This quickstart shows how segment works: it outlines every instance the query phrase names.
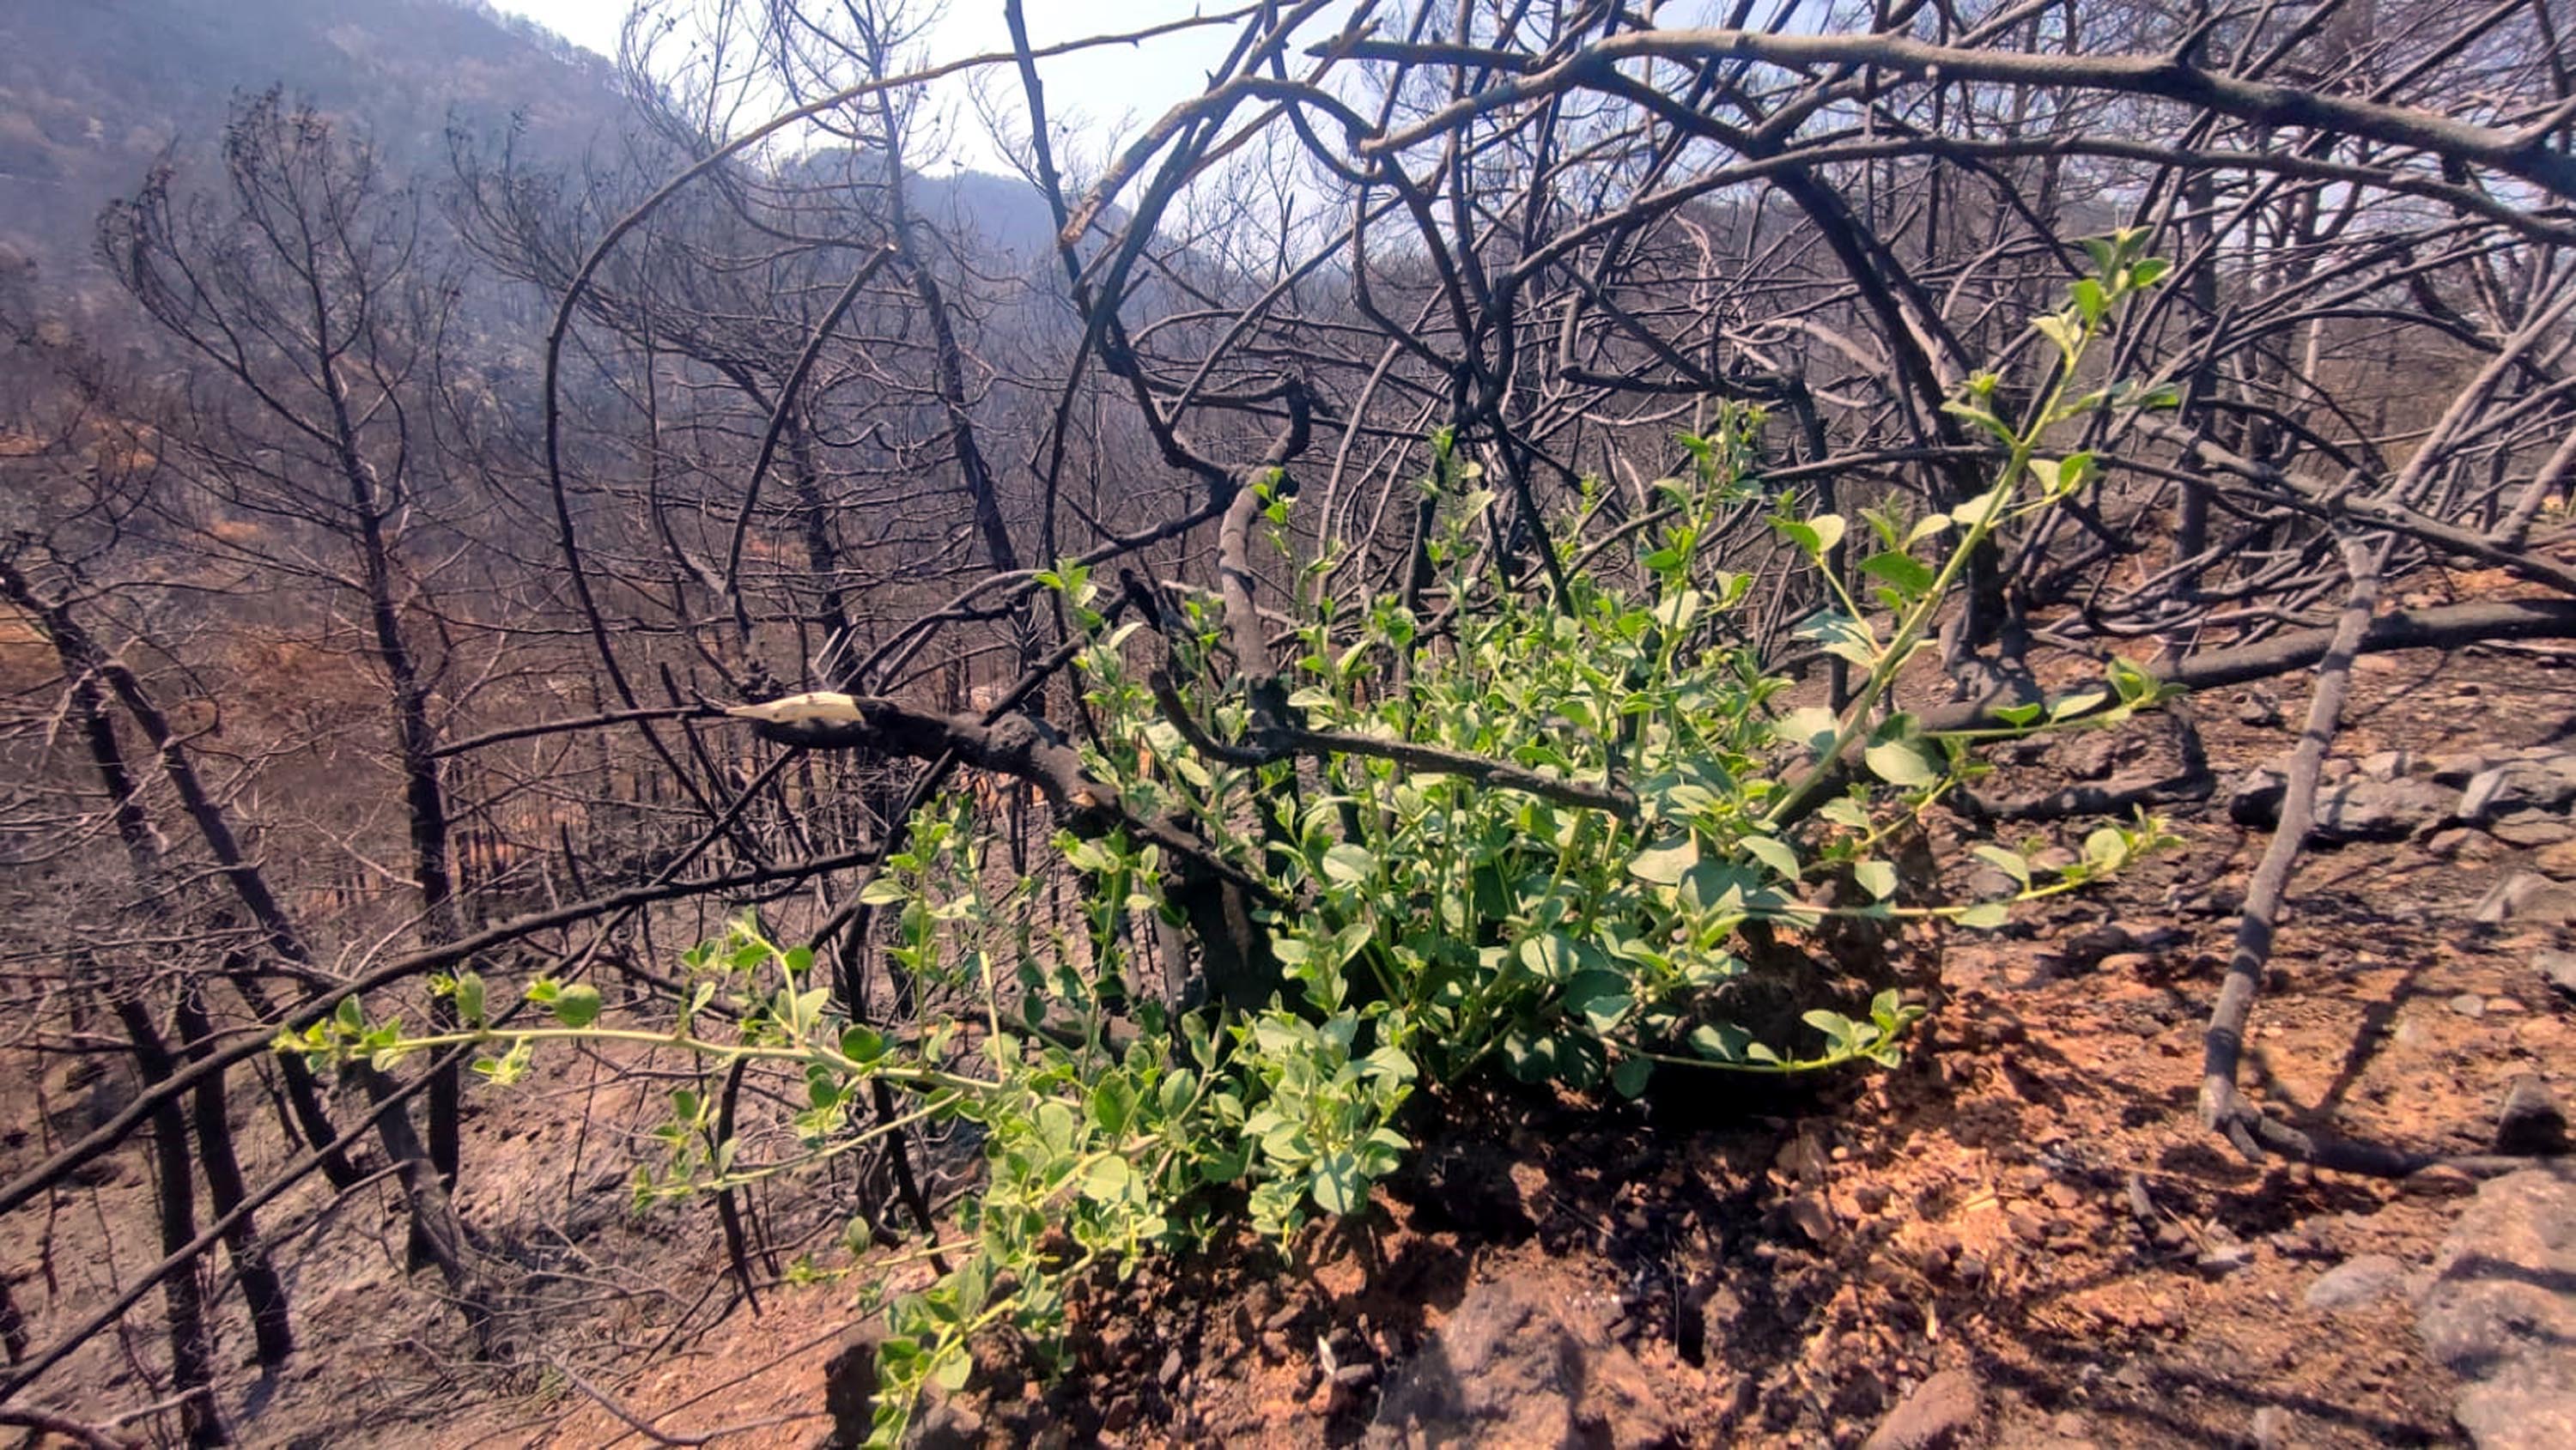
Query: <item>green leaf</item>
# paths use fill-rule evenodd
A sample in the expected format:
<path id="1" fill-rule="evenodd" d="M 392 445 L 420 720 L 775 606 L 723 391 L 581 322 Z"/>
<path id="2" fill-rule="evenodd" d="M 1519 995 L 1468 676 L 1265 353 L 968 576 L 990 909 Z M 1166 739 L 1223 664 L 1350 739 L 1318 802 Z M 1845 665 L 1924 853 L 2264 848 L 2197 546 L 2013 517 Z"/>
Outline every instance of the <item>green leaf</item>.
<path id="1" fill-rule="evenodd" d="M 1317 1205 L 1337 1216 L 1348 1216 L 1366 1203 L 1366 1185 L 1355 1154 L 1337 1151 L 1320 1159 L 1311 1178 L 1310 1191 Z"/>
<path id="2" fill-rule="evenodd" d="M 1705 601 L 1703 596 L 1698 590 L 1681 590 L 1663 599 L 1654 612 L 1655 621 L 1667 631 L 1678 634 L 1687 630 Z"/>
<path id="3" fill-rule="evenodd" d="M 1080 1190 L 1083 1197 L 1100 1202 L 1115 1202 L 1125 1197 L 1134 1179 L 1133 1171 L 1126 1158 L 1113 1154 L 1097 1159 L 1084 1173 Z"/>
<path id="4" fill-rule="evenodd" d="M 1775 728 L 1779 738 L 1798 743 L 1813 751 L 1821 751 L 1830 745 L 1838 731 L 1839 723 L 1833 711 L 1822 706 L 1804 706 L 1785 713 Z"/>
<path id="5" fill-rule="evenodd" d="M 1648 1083 L 1655 1065 L 1651 1059 L 1640 1057 L 1629 1057 L 1620 1061 L 1613 1070 L 1611 1078 L 1614 1089 L 1623 1098 L 1633 1099 L 1641 1095 Z"/>
<path id="6" fill-rule="evenodd" d="M 551 1005 L 552 1014 L 564 1026 L 576 1029 L 588 1027 L 599 1018 L 603 1004 L 601 993 L 596 987 L 586 984 L 575 984 L 562 987 Z"/>
<path id="7" fill-rule="evenodd" d="M 1870 556 L 1862 562 L 1861 569 L 1869 575 L 1884 580 L 1909 596 L 1919 596 L 1930 589 L 1936 578 L 1935 572 L 1926 564 L 1903 552 L 1887 551 Z"/>
<path id="8" fill-rule="evenodd" d="M 1794 881 L 1801 875 L 1802 865 L 1796 853 L 1790 846 L 1774 837 L 1759 835 L 1746 835 L 1737 842 L 1741 848 L 1781 877 Z"/>
<path id="9" fill-rule="evenodd" d="M 1576 973 L 1576 956 L 1572 940 L 1559 931 L 1526 939 L 1521 945 L 1519 954 L 1525 967 L 1536 976 L 1549 981 L 1565 981 Z"/>
<path id="10" fill-rule="evenodd" d="M 1631 875 L 1650 884 L 1666 886 L 1677 885 L 1699 859 L 1699 845 L 1694 837 L 1685 835 L 1664 844 L 1639 851 L 1630 861 L 1627 869 Z"/>
<path id="11" fill-rule="evenodd" d="M 1702 1055 L 1719 1062 L 1741 1062 L 1747 1059 L 1748 1050 L 1752 1045 L 1750 1032 L 1740 1026 L 1729 1023 L 1701 1025 L 1688 1035 L 1688 1044 Z"/>
<path id="12" fill-rule="evenodd" d="M 911 895 L 909 888 L 899 880 L 883 876 L 879 876 L 868 883 L 858 895 L 860 905 L 873 906 L 887 905 L 905 900 Z"/>
<path id="13" fill-rule="evenodd" d="M 1930 786 L 1940 778 L 1940 772 L 1917 745 L 1908 740 L 1887 740 L 1864 749 L 1863 758 L 1868 768 L 1881 779 L 1902 788 L 1917 789 Z"/>
<path id="14" fill-rule="evenodd" d="M 1899 875 L 1893 864 L 1882 860 L 1870 860 L 1854 864 L 1853 871 L 1855 881 L 1876 900 L 1883 900 L 1893 895 L 1899 887 Z"/>
<path id="15" fill-rule="evenodd" d="M 2126 862 L 2131 854 L 2128 835 L 2116 826 L 2103 826 L 2088 834 L 2084 842 L 2083 855 L 2088 862 L 2105 871 L 2116 870 Z"/>
<path id="16" fill-rule="evenodd" d="M 2031 869 L 2027 858 L 2018 852 L 1991 844 L 1980 844 L 1970 848 L 1976 857 L 2015 880 L 2025 890 L 2031 882 Z"/>
<path id="17" fill-rule="evenodd" d="M 2005 500 L 1996 493 L 1991 491 L 1965 501 L 1953 507 L 1950 512 L 1954 521 L 1965 528 L 1976 528 L 1987 519 L 1989 513 L 1997 509 Z"/>
<path id="18" fill-rule="evenodd" d="M 1566 1010 L 1582 1018 L 1594 1032 L 1605 1034 L 1614 1030 L 1635 1004 L 1627 978 L 1616 972 L 1591 970 L 1578 973 L 1567 986 L 1564 1002 Z"/>
<path id="19" fill-rule="evenodd" d="M 1963 927 L 1980 930 L 1993 930 L 2005 926 L 2009 920 L 2009 913 L 2001 903 L 1988 902 L 1974 905 L 1959 912 L 1955 918 L 1957 924 Z"/>
<path id="20" fill-rule="evenodd" d="M 1378 859 L 1364 848 L 1346 842 L 1332 847 L 1324 854 L 1323 867 L 1325 875 L 1336 884 L 1355 885 L 1368 881 L 1377 873 Z"/>
<path id="21" fill-rule="evenodd" d="M 486 986 L 478 974 L 468 971 L 457 978 L 454 985 L 454 999 L 456 1015 L 460 1022 L 470 1027 L 479 1027 L 484 1023 L 486 1006 Z"/>
<path id="22" fill-rule="evenodd" d="M 1110 1075 L 1093 1088 L 1089 1103 L 1092 1118 L 1104 1132 L 1114 1137 L 1122 1133 L 1133 1116 L 1136 1104 L 1135 1089 L 1123 1075 Z"/>

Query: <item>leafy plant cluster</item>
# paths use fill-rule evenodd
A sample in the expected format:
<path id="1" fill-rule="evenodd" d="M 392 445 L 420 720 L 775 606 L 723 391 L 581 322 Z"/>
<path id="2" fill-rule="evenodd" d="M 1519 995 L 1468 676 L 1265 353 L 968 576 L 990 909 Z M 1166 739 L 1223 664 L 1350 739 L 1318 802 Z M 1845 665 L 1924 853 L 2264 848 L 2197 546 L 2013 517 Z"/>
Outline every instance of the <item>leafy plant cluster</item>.
<path id="1" fill-rule="evenodd" d="M 1062 1343 L 1068 1288 L 1092 1269 L 1217 1241 L 1242 1223 L 1284 1242 L 1318 1215 L 1353 1215 L 1410 1149 L 1404 1110 L 1418 1092 L 1492 1072 L 1634 1097 L 1667 1072 L 1791 1073 L 1895 1060 L 1917 1009 L 1884 992 L 1857 1018 L 1819 1005 L 1801 1041 L 1763 1042 L 1729 1016 L 1730 995 L 1756 973 L 1741 950 L 1748 926 L 1811 932 L 1829 917 L 1999 926 L 2015 904 L 2081 886 L 2163 839 L 2151 821 L 2096 831 L 2076 863 L 2052 870 L 1996 843 L 1974 848 L 2016 884 L 1998 900 L 1925 903 L 1892 859 L 1892 842 L 1974 767 L 1977 740 L 2119 719 L 2159 698 L 2152 679 L 2116 663 L 2098 692 L 2000 711 L 1996 729 L 1938 736 L 1882 704 L 1976 551 L 2009 517 L 2052 507 L 2099 477 L 2094 458 L 2044 450 L 2053 429 L 2100 409 L 2161 405 L 2157 393 L 2080 385 L 2084 354 L 2161 269 L 2130 233 L 2094 247 L 2096 269 L 2038 329 L 2059 353 L 2051 382 L 2024 418 L 2002 414 L 1993 377 L 1972 379 L 1951 406 L 2001 445 L 1991 487 L 1943 514 L 1803 515 L 1794 496 L 1763 495 L 1757 409 L 1723 413 L 1649 517 L 1580 552 L 1562 544 L 1546 590 L 1506 571 L 1493 494 L 1446 434 L 1432 439 L 1425 577 L 1405 592 L 1336 593 L 1332 555 L 1295 567 L 1298 653 L 1279 686 L 1303 736 L 1351 745 L 1247 759 L 1261 723 L 1212 605 L 1188 595 L 1164 621 L 1108 627 L 1093 579 L 1070 564 L 1048 576 L 1091 643 L 1078 662 L 1094 733 L 1086 762 L 1136 816 L 1184 820 L 1267 893 L 1256 920 L 1287 986 L 1253 1011 L 1187 1006 L 1163 986 L 1154 922 L 1178 919 L 1164 848 L 1115 833 L 1055 841 L 1082 886 L 1070 917 L 1041 910 L 1042 880 L 993 871 L 966 797 L 930 804 L 863 896 L 894 911 L 890 957 L 915 983 L 976 1004 L 899 1036 L 847 1019 L 804 947 L 783 946 L 750 917 L 685 957 L 688 996 L 658 1024 L 611 1026 L 596 988 L 544 979 L 526 989 L 542 1025 L 498 1021 L 479 978 L 447 982 L 458 1030 L 422 1036 L 367 1019 L 357 1003 L 280 1045 L 324 1060 L 484 1042 L 483 1075 L 505 1086 L 553 1039 L 679 1049 L 713 1065 L 766 1062 L 802 1076 L 793 1151 L 753 1160 L 700 1087 L 674 1092 L 660 1159 L 636 1170 L 639 1202 L 802 1171 L 921 1121 L 963 1121 L 980 1129 L 987 1178 L 944 1243 L 872 1256 L 867 1301 L 887 1314 L 876 1437 L 892 1444 L 926 1389 L 965 1383 L 978 1337 L 1007 1327 L 1044 1357 Z M 1859 671 L 1849 706 L 1786 708 L 1737 622 L 1758 581 L 1709 556 L 1722 518 L 1752 502 L 1832 594 L 1802 633 Z M 1586 790 L 1523 789 L 1438 764 L 1471 757 Z M 1848 538 L 1864 541 L 1858 594 L 1826 562 Z M 1290 557 L 1291 500 L 1266 497 L 1273 539 Z M 1584 538 L 1603 500 L 1593 492 L 1561 536 Z M 891 1120 L 864 1112 L 877 1083 L 904 1105 Z"/>

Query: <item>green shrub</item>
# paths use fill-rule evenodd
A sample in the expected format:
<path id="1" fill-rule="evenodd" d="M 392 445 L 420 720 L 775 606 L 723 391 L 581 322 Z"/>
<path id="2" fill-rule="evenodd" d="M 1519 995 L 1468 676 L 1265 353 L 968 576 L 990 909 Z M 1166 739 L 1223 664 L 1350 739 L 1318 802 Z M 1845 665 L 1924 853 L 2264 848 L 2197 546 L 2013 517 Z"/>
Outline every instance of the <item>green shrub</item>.
<path id="1" fill-rule="evenodd" d="M 1143 969 L 1140 926 L 1182 915 L 1165 888 L 1180 863 L 1120 832 L 1055 841 L 1084 889 L 1062 929 L 1043 927 L 1035 876 L 996 889 L 969 801 L 957 796 L 926 807 L 864 898 L 896 909 L 891 959 L 923 989 L 973 1002 L 972 1014 L 932 1016 L 902 1041 L 838 1016 L 807 949 L 781 947 L 749 917 L 685 957 L 690 996 L 665 1026 L 608 1025 L 596 989 L 541 980 L 526 991 L 553 1026 L 492 1026 L 478 979 L 451 981 L 462 1030 L 422 1037 L 345 1010 L 280 1046 L 326 1059 L 486 1040 L 485 1076 L 506 1086 L 538 1043 L 563 1039 L 682 1048 L 714 1063 L 771 1062 L 803 1074 L 798 1155 L 746 1164 L 703 1092 L 675 1092 L 661 1159 L 635 1176 L 646 1201 L 800 1171 L 926 1119 L 978 1124 L 987 1174 L 938 1252 L 955 1263 L 922 1293 L 866 1296 L 888 1315 L 877 1438 L 891 1444 L 926 1386 L 964 1384 L 977 1336 L 1007 1324 L 1045 1358 L 1061 1341 L 1067 1287 L 1088 1271 L 1254 1229 L 1284 1241 L 1316 1215 L 1353 1215 L 1410 1150 L 1403 1111 L 1416 1090 L 1492 1072 L 1634 1097 L 1666 1073 L 1792 1073 L 1895 1060 L 1916 1010 L 1885 991 L 1857 1018 L 1818 1004 L 1797 1041 L 1762 1041 L 1728 1015 L 1749 925 L 1811 931 L 1831 916 L 1998 926 L 2014 903 L 2074 888 L 2162 840 L 2153 822 L 2096 830 L 2076 864 L 2046 872 L 1998 844 L 1974 849 L 2018 884 L 2006 899 L 1924 905 L 1890 856 L 1890 842 L 1970 771 L 1975 740 L 2119 719 L 2159 696 L 2149 678 L 2117 664 L 2100 692 L 2003 711 L 1997 729 L 1939 737 L 1877 707 L 1900 669 L 1921 649 L 1973 550 L 2012 518 L 2050 508 L 2095 478 L 2089 456 L 2045 454 L 2044 436 L 2085 412 L 2166 401 L 2120 388 L 2077 394 L 2078 363 L 2124 301 L 2163 270 L 2126 234 L 2093 249 L 2098 268 L 2040 328 L 2062 356 L 2055 383 L 2025 420 L 1996 414 L 1993 378 L 1972 379 L 1952 407 L 1999 443 L 1991 488 L 1944 516 L 1802 517 L 1784 495 L 1771 524 L 1813 567 L 1853 536 L 1866 598 L 1823 569 L 1834 603 L 1801 632 L 1859 672 L 1849 709 L 1786 708 L 1734 623 L 1758 584 L 1706 557 L 1720 515 L 1761 496 L 1758 412 L 1737 409 L 1690 447 L 1690 475 L 1657 484 L 1662 511 L 1627 533 L 1634 567 L 1613 573 L 1609 547 L 1560 554 L 1556 587 L 1534 594 L 1497 559 L 1493 496 L 1444 434 L 1430 442 L 1428 587 L 1337 598 L 1330 556 L 1297 570 L 1298 656 L 1268 717 L 1223 665 L 1214 607 L 1190 595 L 1167 620 L 1108 628 L 1093 580 L 1070 564 L 1047 576 L 1089 642 L 1078 669 L 1097 732 L 1085 758 L 1134 819 L 1182 820 L 1273 903 L 1254 917 L 1284 989 L 1256 1006 L 1178 1008 Z M 906 1105 L 891 1124 L 863 1116 L 876 1082 Z M 1273 541 L 1287 550 L 1292 501 L 1265 495 Z M 933 1255 L 924 1247 L 867 1261 L 881 1273 Z M 1579 539 L 1599 500 L 1588 496 L 1562 536 Z"/>

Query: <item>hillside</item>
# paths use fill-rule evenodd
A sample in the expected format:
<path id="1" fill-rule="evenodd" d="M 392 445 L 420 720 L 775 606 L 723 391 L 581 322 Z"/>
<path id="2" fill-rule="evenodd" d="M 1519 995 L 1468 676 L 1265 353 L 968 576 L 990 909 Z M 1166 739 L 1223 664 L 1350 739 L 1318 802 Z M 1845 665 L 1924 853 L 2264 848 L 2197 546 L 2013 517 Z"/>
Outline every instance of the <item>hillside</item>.
<path id="1" fill-rule="evenodd" d="M 34 259 L 46 275 L 91 292 L 105 281 L 89 255 L 95 213 L 167 153 L 183 162 L 206 155 L 236 94 L 278 87 L 334 116 L 358 121 L 397 172 L 443 163 L 449 126 L 489 133 L 517 123 L 532 154 L 571 158 L 616 129 L 623 106 L 611 64 L 525 21 L 504 17 L 469 0 L 96 0 L 88 4 L 0 8 L 0 249 Z"/>

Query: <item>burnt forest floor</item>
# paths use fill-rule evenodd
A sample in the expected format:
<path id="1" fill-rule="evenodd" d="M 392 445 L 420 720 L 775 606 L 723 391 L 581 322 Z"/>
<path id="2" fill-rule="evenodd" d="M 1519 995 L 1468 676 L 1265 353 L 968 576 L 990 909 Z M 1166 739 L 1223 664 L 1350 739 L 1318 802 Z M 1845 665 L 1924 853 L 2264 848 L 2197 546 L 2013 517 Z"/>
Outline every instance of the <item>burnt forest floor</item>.
<path id="1" fill-rule="evenodd" d="M 2292 747 L 2305 682 L 2279 683 L 2282 724 L 2261 686 L 2194 701 L 2219 788 L 2207 802 L 2166 813 L 2182 845 L 1994 934 L 1950 933 L 1931 969 L 1939 1004 L 1898 1069 L 1767 1095 L 1735 1078 L 1661 1091 L 1652 1107 L 1500 1095 L 1442 1102 L 1414 1168 L 1381 1191 L 1370 1219 L 1308 1240 L 1293 1264 L 1252 1243 L 1198 1263 L 1153 1265 L 1088 1299 L 1072 1375 L 1043 1390 L 1006 1368 L 933 1417 L 944 1442 L 1331 1446 L 1365 1439 L 1384 1390 L 1478 1285 L 1506 1285 L 1545 1304 L 1617 1380 L 1626 1410 L 1583 1426 L 1609 1443 L 1857 1445 L 1915 1385 L 1943 1370 L 1971 1375 L 1983 1403 L 1961 1442 L 1999 1446 L 2463 1444 L 2449 1417 L 2456 1381 L 2421 1349 L 2402 1295 L 2330 1315 L 2302 1303 L 2318 1276 L 2356 1254 L 2427 1264 L 2472 1184 L 2444 1171 L 2397 1183 L 2246 1160 L 2198 1124 L 2203 1024 L 2232 944 L 2239 890 L 2270 833 L 2230 823 L 2229 783 Z M 2418 1151 L 2483 1152 L 2508 1083 L 2533 1073 L 2564 1093 L 2576 1013 L 2533 964 L 2563 928 L 2473 925 L 2475 904 L 2509 874 L 2565 862 L 2473 830 L 2310 850 L 2300 862 L 2246 1051 L 2249 1097 L 2289 1123 Z M 2528 747 L 2576 736 L 2576 668 L 2543 648 L 2365 659 L 2334 756 Z M 820 1411 L 846 1290 L 814 1286 L 743 1317 L 624 1386 L 624 1409 L 673 1433 Z M 1976 786 L 1988 799 L 2171 763 L 2174 729 L 2151 719 L 2033 750 Z M 645 1443 L 592 1402 L 547 1431 L 556 1444 Z M 816 1445 L 830 1422 L 805 1418 L 721 1437 L 724 1444 Z M 2034 828 L 2071 844 L 2093 823 Z M 1524 1439 L 1496 1421 L 1487 1444 Z"/>

